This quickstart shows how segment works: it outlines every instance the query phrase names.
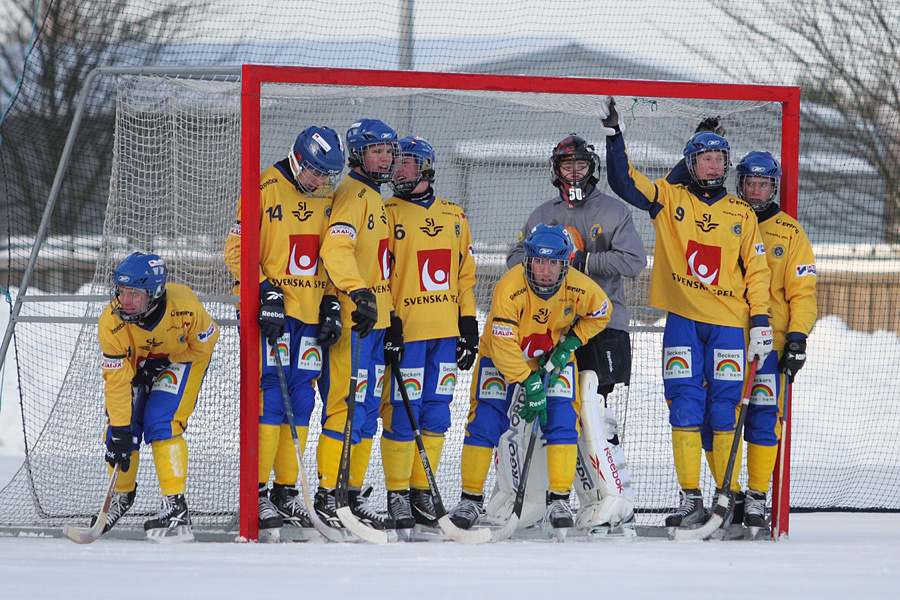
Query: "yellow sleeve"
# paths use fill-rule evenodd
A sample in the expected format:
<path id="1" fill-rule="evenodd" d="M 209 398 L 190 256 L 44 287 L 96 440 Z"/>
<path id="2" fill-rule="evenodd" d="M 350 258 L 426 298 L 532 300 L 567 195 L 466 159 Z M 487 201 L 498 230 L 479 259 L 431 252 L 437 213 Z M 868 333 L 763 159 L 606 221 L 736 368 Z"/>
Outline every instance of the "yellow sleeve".
<path id="1" fill-rule="evenodd" d="M 218 326 L 195 296 L 191 308 L 195 313 L 195 317 L 185 333 L 186 339 L 186 348 L 182 353 L 168 355 L 171 362 L 189 363 L 208 357 L 212 354 L 220 334 Z"/>
<path id="2" fill-rule="evenodd" d="M 611 302 L 602 288 L 589 278 L 585 276 L 578 279 L 578 285 L 584 288 L 587 292 L 584 296 L 580 297 L 576 306 L 576 314 L 580 317 L 574 325 L 572 330 L 584 344 L 607 327 L 610 321 L 613 308 Z"/>
<path id="3" fill-rule="evenodd" d="M 761 315 L 770 315 L 770 293 L 771 273 L 765 256 L 766 250 L 759 229 L 755 213 L 750 209 L 744 224 L 741 228 L 741 257 L 744 263 L 745 273 L 746 297 L 749 304 L 751 317 Z"/>
<path id="4" fill-rule="evenodd" d="M 99 341 L 102 353 L 101 362 L 102 375 L 105 383 L 105 406 L 110 426 L 125 427 L 130 426 L 132 414 L 132 392 L 131 383 L 136 371 L 134 363 L 134 351 L 130 352 L 113 333 L 109 324 L 115 319 L 112 315 L 111 309 L 107 308 L 100 318 L 98 330 Z"/>
<path id="5" fill-rule="evenodd" d="M 808 335 L 812 328 L 817 317 L 817 306 L 815 294 L 817 280 L 815 260 L 810 243 L 804 231 L 798 225 L 799 235 L 791 241 L 790 269 L 785 272 L 785 279 L 784 283 L 785 297 L 789 305 L 789 324 L 787 333 L 795 332 Z"/>
<path id="6" fill-rule="evenodd" d="M 476 280 L 476 268 L 471 234 L 465 213 L 460 208 L 460 222 L 461 228 L 459 253 L 460 257 L 459 279 L 458 286 L 459 300 L 458 300 L 460 316 L 476 316 L 476 305 L 474 291 Z"/>
<path id="7" fill-rule="evenodd" d="M 515 301 L 509 299 L 508 286 L 499 285 L 505 281 L 502 277 L 494 291 L 491 313 L 483 335 L 491 337 L 491 358 L 497 368 L 509 383 L 522 382 L 533 372 L 523 355 L 521 345 L 521 334 L 518 321 L 519 317 L 519 308 Z"/>
<path id="8" fill-rule="evenodd" d="M 333 201 L 329 228 L 321 248 L 320 254 L 330 279 L 336 288 L 347 293 L 363 289 L 368 287 L 359 270 L 355 254 L 355 248 L 358 235 L 364 226 L 367 212 L 367 204 L 364 198 L 350 198 L 348 194 L 341 194 L 343 181 Z"/>

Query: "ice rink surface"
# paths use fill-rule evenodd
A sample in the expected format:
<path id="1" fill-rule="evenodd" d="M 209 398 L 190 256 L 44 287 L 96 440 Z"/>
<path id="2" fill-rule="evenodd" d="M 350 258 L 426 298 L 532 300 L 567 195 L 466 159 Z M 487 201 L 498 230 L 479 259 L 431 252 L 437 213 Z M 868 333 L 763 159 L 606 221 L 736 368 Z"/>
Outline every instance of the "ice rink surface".
<path id="1" fill-rule="evenodd" d="M 467 547 L 456 543 L 401 543 L 385 546 L 312 542 L 271 545 L 239 543 L 201 543 L 157 546 L 143 541 L 102 539 L 83 547 L 61 538 L 0 537 L 0 597 L 4 600 L 79 599 L 106 597 L 219 599 L 234 598 L 390 598 L 520 600 L 558 600 L 565 597 L 678 600 L 741 599 L 894 599 L 900 591 L 900 514 L 813 513 L 792 515 L 789 541 L 671 542 L 663 538 L 639 538 L 633 541 L 565 542 L 516 541 Z M 0 481 L 4 486 L 20 466 L 22 457 L 0 457 Z"/>

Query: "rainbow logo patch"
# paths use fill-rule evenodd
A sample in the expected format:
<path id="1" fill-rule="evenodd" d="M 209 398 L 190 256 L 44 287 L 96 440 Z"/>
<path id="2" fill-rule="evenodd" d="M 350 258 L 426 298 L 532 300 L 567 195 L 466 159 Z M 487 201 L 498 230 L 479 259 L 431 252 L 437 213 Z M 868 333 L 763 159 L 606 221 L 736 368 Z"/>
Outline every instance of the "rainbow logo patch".
<path id="1" fill-rule="evenodd" d="M 169 384 L 178 387 L 178 382 L 176 374 L 169 370 L 164 370 L 157 379 L 157 382 Z"/>
<path id="2" fill-rule="evenodd" d="M 417 379 L 413 378 L 407 378 L 403 380 L 404 388 L 414 393 L 421 392 L 421 386 Z"/>
<path id="3" fill-rule="evenodd" d="M 301 359 L 302 361 L 321 362 L 321 356 L 317 348 L 313 347 L 303 353 Z"/>
<path id="4" fill-rule="evenodd" d="M 367 381 L 363 380 L 357 382 L 356 391 L 356 397 L 359 399 L 360 395 L 365 395 L 367 387 Z"/>
<path id="5" fill-rule="evenodd" d="M 754 383 L 751 390 L 751 397 L 756 398 L 756 397 L 763 398 L 774 397 L 774 391 L 767 385 L 758 383 Z"/>
<path id="6" fill-rule="evenodd" d="M 488 391 L 495 391 L 506 392 L 506 383 L 504 379 L 497 377 L 491 377 L 483 381 L 482 385 L 482 389 Z"/>
<path id="7" fill-rule="evenodd" d="M 277 342 L 277 349 L 282 358 L 282 362 L 289 357 L 289 347 L 287 343 L 283 342 Z"/>
<path id="8" fill-rule="evenodd" d="M 721 361 L 716 365 L 716 370 L 720 372 L 741 372 L 741 367 L 736 361 L 729 359 Z"/>
<path id="9" fill-rule="evenodd" d="M 679 356 L 676 356 L 669 359 L 666 364 L 665 369 L 668 370 L 678 369 L 682 370 L 686 370 L 689 368 L 687 363 L 685 359 Z"/>
<path id="10" fill-rule="evenodd" d="M 382 373 L 377 379 L 376 385 L 376 389 L 383 389 L 385 376 L 383 370 Z"/>
<path id="11" fill-rule="evenodd" d="M 564 375 L 560 375 L 553 384 L 553 388 L 567 389 L 571 389 L 571 383 L 568 378 Z"/>
<path id="12" fill-rule="evenodd" d="M 456 383 L 456 378 L 454 373 L 448 373 L 439 381 L 439 386 L 448 386 L 453 387 Z"/>

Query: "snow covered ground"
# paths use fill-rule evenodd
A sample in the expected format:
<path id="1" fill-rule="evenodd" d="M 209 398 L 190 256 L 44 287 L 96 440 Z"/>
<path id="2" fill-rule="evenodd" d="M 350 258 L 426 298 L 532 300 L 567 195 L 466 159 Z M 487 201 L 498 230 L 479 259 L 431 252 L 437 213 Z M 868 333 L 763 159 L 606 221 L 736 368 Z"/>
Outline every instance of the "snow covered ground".
<path id="1" fill-rule="evenodd" d="M 522 541 L 471 547 L 451 543 L 401 544 L 379 547 L 361 544 L 334 545 L 314 542 L 274 545 L 222 543 L 158 546 L 142 542 L 104 538 L 83 547 L 62 538 L 0 537 L 0 600 L 75 599 L 124 594 L 150 598 L 202 598 L 275 597 L 279 594 L 376 598 L 406 596 L 429 598 L 502 598 L 548 600 L 577 596 L 700 600 L 712 596 L 729 598 L 818 600 L 855 598 L 880 599 L 896 598 L 900 587 L 900 514 L 813 513 L 792 515 L 790 540 L 779 542 L 670 542 L 662 538 L 642 538 L 632 541 L 547 543 Z M 0 407 L 0 488 L 4 487 L 22 463 L 25 452 L 17 401 L 14 361 L 7 360 Z M 0 310 L 0 332 L 5 326 L 6 304 Z M 812 356 L 823 361 L 830 350 Z"/>

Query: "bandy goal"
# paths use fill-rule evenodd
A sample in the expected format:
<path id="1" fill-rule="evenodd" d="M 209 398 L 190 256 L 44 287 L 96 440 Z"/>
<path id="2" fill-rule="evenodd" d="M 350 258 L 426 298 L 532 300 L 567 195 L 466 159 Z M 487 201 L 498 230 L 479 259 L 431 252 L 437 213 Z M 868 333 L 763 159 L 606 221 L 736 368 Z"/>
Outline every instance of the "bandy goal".
<path id="1" fill-rule="evenodd" d="M 16 332 L 20 379 L 37 382 L 22 388 L 28 462 L 0 497 L 0 525 L 7 527 L 55 527 L 95 515 L 108 481 L 103 454 L 103 390 L 96 320 L 108 301 L 112 269 L 135 250 L 160 254 L 169 265 L 170 281 L 191 286 L 223 329 L 186 435 L 190 450 L 187 497 L 196 531 L 232 532 L 255 539 L 257 522 L 258 291 L 255 285 L 259 242 L 259 172 L 286 156 L 297 134 L 310 125 L 329 126 L 342 135 L 359 118 L 379 118 L 403 136 L 416 135 L 428 140 L 436 151 L 436 193 L 465 209 L 473 236 L 477 268 L 476 300 L 483 327 L 495 281 L 505 272 L 505 255 L 531 210 L 557 193 L 551 184 L 548 163 L 554 145 L 574 132 L 593 144 L 601 157 L 600 188 L 609 193 L 602 161 L 605 145 L 599 115 L 604 96 L 615 95 L 633 165 L 651 179 L 663 176 L 681 158 L 684 144 L 704 117 L 720 116 L 735 159 L 752 150 L 769 150 L 782 161 L 781 204 L 786 212 L 796 215 L 800 94 L 797 88 L 691 83 L 278 67 L 247 65 L 240 69 L 215 71 L 164 69 L 109 70 L 115 78 L 115 137 L 109 201 L 92 282 L 82 293 L 39 313 L 52 318 L 19 324 Z M 677 503 L 678 487 L 672 458 L 670 429 L 659 369 L 664 315 L 647 304 L 654 236 L 648 216 L 637 212 L 633 217 L 651 261 L 639 278 L 626 281 L 633 351 L 632 384 L 618 387 L 608 399 L 618 418 L 635 491 L 638 526 L 658 527 Z M 452 421 L 436 478 L 446 505 L 453 506 L 460 494 L 459 460 L 469 404 L 470 372 L 458 372 Z M 136 529 L 160 504 L 154 469 L 146 464 L 139 472 L 136 503 L 115 529 Z M 225 239 L 235 218 L 238 198 L 242 196 L 242 296 L 230 298 L 233 280 L 224 262 Z M 41 338 L 57 340 L 61 350 L 53 355 L 65 365 L 64 377 L 43 378 Z M 384 503 L 384 477 L 376 443 L 365 483 L 374 487 L 373 497 Z M 311 481 L 315 481 L 315 450 L 319 429 L 319 407 L 312 418 L 304 465 Z M 786 474 L 771 504 L 774 511 L 787 511 L 789 469 L 776 465 L 775 476 Z M 715 485 L 704 466 L 701 484 L 710 503 Z M 153 462 L 149 449 L 143 450 L 142 462 Z"/>

